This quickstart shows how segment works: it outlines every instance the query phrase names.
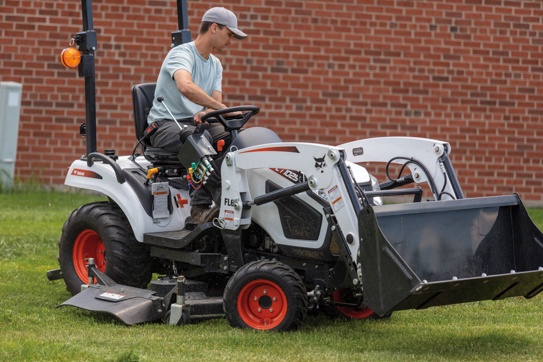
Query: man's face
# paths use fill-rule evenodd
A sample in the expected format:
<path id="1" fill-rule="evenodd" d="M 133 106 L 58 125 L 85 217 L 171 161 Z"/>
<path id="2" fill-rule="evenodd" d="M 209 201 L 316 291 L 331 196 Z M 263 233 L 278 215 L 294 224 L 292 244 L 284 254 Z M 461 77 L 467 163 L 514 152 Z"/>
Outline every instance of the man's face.
<path id="1" fill-rule="evenodd" d="M 235 38 L 234 37 L 234 33 L 229 30 L 226 26 L 223 26 L 221 30 L 217 24 L 213 24 L 216 28 L 214 39 L 214 48 L 217 50 L 221 51 L 231 44 Z"/>

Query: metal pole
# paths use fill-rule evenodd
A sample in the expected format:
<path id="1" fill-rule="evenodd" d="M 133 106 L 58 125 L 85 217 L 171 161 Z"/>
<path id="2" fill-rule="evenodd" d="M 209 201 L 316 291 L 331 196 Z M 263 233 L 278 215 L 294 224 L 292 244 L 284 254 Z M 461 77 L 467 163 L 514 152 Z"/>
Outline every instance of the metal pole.
<path id="1" fill-rule="evenodd" d="M 190 30 L 188 30 L 188 21 L 187 0 L 177 0 L 178 25 L 178 31 L 172 33 L 171 38 L 172 36 L 172 47 L 192 41 L 192 36 Z"/>
<path id="2" fill-rule="evenodd" d="M 93 28 L 92 5 L 92 0 L 82 0 L 82 4 L 83 30 L 85 31 L 94 29 Z"/>
<path id="3" fill-rule="evenodd" d="M 79 77 L 85 77 L 85 100 L 86 122 L 86 155 L 96 151 L 96 105 L 95 82 L 95 67 L 94 52 L 97 46 L 96 34 L 93 29 L 92 0 L 81 0 L 82 8 L 83 32 L 76 35 L 76 43 L 79 49 L 82 53 L 82 59 L 79 68 Z"/>
<path id="4" fill-rule="evenodd" d="M 177 0 L 178 21 L 178 28 L 179 30 L 188 29 L 188 22 L 187 5 L 186 0 Z"/>

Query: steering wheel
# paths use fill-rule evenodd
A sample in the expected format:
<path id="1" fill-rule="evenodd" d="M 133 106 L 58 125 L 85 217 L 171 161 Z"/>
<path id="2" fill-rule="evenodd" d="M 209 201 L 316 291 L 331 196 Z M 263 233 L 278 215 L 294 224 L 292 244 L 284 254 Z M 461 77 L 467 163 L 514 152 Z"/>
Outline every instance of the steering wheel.
<path id="1" fill-rule="evenodd" d="M 220 122 L 224 126 L 225 130 L 230 131 L 237 131 L 242 128 L 247 121 L 253 116 L 259 113 L 260 109 L 258 106 L 250 105 L 240 106 L 226 108 L 213 111 L 208 113 L 201 117 L 202 122 L 206 122 L 211 123 Z M 241 112 L 241 114 L 233 116 L 225 116 L 226 114 L 234 112 Z"/>

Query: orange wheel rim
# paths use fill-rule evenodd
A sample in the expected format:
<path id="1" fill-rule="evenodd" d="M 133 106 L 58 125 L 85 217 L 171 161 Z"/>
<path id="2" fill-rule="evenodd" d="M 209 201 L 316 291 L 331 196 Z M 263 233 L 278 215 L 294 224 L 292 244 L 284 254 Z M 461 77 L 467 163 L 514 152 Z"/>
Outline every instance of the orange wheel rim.
<path id="1" fill-rule="evenodd" d="M 237 306 L 238 312 L 241 318 L 249 327 L 259 330 L 268 330 L 277 327 L 284 319 L 288 309 L 288 305 L 286 297 L 281 288 L 276 284 L 268 280 L 260 279 L 251 282 L 244 286 L 240 292 L 237 299 Z"/>
<path id="2" fill-rule="evenodd" d="M 77 275 L 83 283 L 87 283 L 88 279 L 88 275 L 87 266 L 89 258 L 93 258 L 98 269 L 104 273 L 106 265 L 105 254 L 105 246 L 99 234 L 92 230 L 87 229 L 81 232 L 77 237 L 74 243 L 72 259 L 73 259 L 74 268 Z"/>
<path id="3" fill-rule="evenodd" d="M 371 309 L 366 307 L 362 308 L 349 307 L 341 306 L 337 306 L 338 311 L 344 315 L 349 318 L 358 319 L 364 319 L 370 317 L 374 313 Z M 333 292 L 333 300 L 336 302 L 349 302 L 350 296 L 349 298 L 350 292 L 348 289 L 340 289 Z"/>

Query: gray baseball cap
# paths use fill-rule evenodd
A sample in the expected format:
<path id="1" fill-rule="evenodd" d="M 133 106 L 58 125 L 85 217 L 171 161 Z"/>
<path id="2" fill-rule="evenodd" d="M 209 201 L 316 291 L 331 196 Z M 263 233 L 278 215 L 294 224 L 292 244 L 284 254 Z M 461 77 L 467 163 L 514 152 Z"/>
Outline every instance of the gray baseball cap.
<path id="1" fill-rule="evenodd" d="M 248 36 L 243 32 L 237 28 L 238 24 L 236 15 L 231 11 L 223 7 L 215 7 L 210 9 L 204 14 L 202 18 L 202 22 L 210 22 L 215 23 L 226 26 L 233 34 L 234 32 L 234 37 L 238 39 L 243 39 Z"/>

